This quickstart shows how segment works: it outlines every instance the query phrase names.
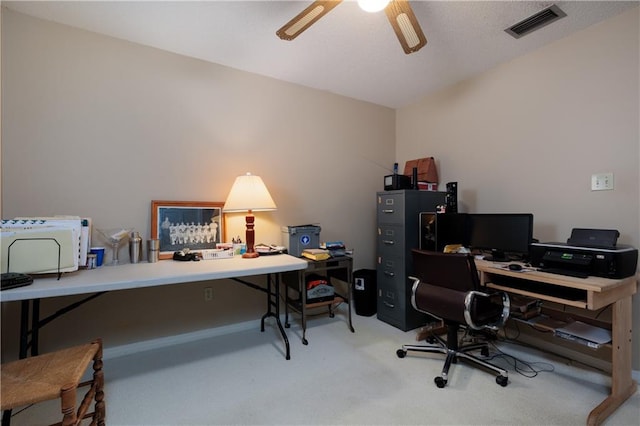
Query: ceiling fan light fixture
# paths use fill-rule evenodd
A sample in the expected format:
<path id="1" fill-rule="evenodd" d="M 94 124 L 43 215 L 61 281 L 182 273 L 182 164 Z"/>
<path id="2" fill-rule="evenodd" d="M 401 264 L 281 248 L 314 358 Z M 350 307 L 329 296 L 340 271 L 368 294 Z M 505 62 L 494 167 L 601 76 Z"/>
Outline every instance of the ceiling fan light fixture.
<path id="1" fill-rule="evenodd" d="M 390 0 L 358 0 L 357 3 L 361 9 L 367 12 L 373 13 L 381 11 L 389 4 Z"/>
<path id="2" fill-rule="evenodd" d="M 411 7 L 408 0 L 358 0 L 358 3 L 363 10 L 384 10 L 388 20 L 405 53 L 409 54 L 418 51 L 428 43 Z M 282 27 L 276 31 L 276 35 L 282 40 L 293 40 L 344 0 L 316 0 Z M 371 3 L 377 3 L 377 8 L 373 9 L 369 7 Z"/>

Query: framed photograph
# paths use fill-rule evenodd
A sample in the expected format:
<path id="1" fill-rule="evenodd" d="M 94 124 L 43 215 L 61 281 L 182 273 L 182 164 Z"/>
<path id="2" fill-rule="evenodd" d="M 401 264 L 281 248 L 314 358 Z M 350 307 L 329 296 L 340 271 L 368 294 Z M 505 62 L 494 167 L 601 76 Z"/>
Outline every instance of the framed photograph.
<path id="1" fill-rule="evenodd" d="M 217 244 L 224 241 L 223 229 L 224 231 L 222 210 L 224 202 L 159 201 L 153 199 L 151 209 L 151 237 L 160 239 L 160 259 L 171 259 L 174 252 L 187 248 L 192 250 L 215 249 Z"/>

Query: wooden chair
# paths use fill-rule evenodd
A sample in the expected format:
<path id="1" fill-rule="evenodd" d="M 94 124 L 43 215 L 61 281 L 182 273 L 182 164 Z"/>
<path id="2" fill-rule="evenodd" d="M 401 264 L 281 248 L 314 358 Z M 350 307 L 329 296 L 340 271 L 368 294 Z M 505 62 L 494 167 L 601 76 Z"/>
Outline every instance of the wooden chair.
<path id="1" fill-rule="evenodd" d="M 41 355 L 18 360 L 1 365 L 1 408 L 3 412 L 2 424 L 7 426 L 10 422 L 11 410 L 22 406 L 60 398 L 63 417 L 61 422 L 54 425 L 79 425 L 83 419 L 92 418 L 91 424 L 103 426 L 105 422 L 104 382 L 101 338 L 90 343 Z M 76 410 L 78 388 L 86 386 L 90 387 Z M 80 383 L 91 362 L 93 362 L 93 376 L 91 380 Z M 93 401 L 95 401 L 93 413 L 88 411 Z"/>

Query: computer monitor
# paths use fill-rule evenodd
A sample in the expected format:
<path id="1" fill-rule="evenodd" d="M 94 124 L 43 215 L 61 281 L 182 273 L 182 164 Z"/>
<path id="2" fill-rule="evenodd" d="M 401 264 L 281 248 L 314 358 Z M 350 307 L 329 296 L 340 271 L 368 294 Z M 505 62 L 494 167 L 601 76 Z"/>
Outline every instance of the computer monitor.
<path id="1" fill-rule="evenodd" d="M 491 256 L 484 259 L 504 262 L 519 259 L 526 259 L 529 254 L 529 247 L 532 241 L 533 227 L 533 215 L 529 213 L 503 213 L 499 214 L 469 214 L 469 244 L 472 249 L 491 252 Z"/>
<path id="2" fill-rule="evenodd" d="M 435 251 L 443 251 L 446 245 L 460 244 L 461 245 L 467 247 L 469 246 L 469 223 L 468 214 L 464 213 L 438 213 L 436 219 L 436 228 L 435 232 L 436 246 Z"/>

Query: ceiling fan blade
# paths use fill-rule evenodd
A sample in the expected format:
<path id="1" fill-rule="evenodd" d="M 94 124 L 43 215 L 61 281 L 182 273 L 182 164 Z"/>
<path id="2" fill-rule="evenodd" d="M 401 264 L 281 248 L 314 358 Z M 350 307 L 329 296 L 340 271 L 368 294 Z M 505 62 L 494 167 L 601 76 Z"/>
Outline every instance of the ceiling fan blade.
<path id="1" fill-rule="evenodd" d="M 412 9 L 407 0 L 392 0 L 384 10 L 400 42 L 405 53 L 408 54 L 415 52 L 427 44 L 426 38 L 414 14 Z"/>
<path id="2" fill-rule="evenodd" d="M 331 0 L 327 1 L 315 1 L 295 17 L 277 31 L 276 33 L 282 40 L 292 40 L 339 4 L 340 4 L 342 0 Z"/>

